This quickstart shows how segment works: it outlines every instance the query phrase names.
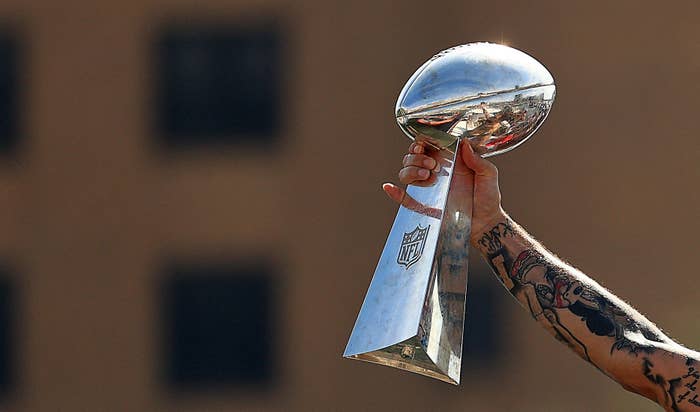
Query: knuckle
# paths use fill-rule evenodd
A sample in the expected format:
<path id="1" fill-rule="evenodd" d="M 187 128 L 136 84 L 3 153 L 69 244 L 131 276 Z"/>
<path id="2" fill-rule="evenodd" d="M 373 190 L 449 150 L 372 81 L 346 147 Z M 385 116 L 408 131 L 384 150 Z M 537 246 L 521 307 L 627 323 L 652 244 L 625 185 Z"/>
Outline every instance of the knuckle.
<path id="1" fill-rule="evenodd" d="M 415 166 L 410 165 L 403 168 L 399 173 L 399 177 L 402 183 L 409 184 L 420 180 L 424 180 L 425 178 L 421 176 L 421 170 L 425 170 Z"/>
<path id="2" fill-rule="evenodd" d="M 423 155 L 415 155 L 412 164 L 417 167 L 431 170 L 437 168 L 438 164 L 437 160 L 430 156 L 422 154 Z"/>
<path id="3" fill-rule="evenodd" d="M 409 167 L 409 166 L 413 166 L 420 167 L 422 164 L 422 159 L 425 155 L 415 154 L 409 154 L 404 157 L 404 166 Z"/>
<path id="4" fill-rule="evenodd" d="M 408 184 L 412 182 L 412 180 L 409 175 L 409 172 L 406 167 L 403 167 L 399 172 L 399 180 L 404 184 Z"/>
<path id="5" fill-rule="evenodd" d="M 408 166 L 404 169 L 406 170 L 406 175 L 413 180 L 415 180 L 416 179 L 418 175 L 418 171 L 416 167 L 414 166 Z"/>

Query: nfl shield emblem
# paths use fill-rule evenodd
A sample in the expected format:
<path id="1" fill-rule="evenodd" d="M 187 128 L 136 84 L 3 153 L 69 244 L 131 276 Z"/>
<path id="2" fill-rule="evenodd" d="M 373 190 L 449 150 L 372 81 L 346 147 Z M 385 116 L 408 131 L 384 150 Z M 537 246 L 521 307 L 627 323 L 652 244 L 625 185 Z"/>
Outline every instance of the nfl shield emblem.
<path id="1" fill-rule="evenodd" d="M 419 224 L 412 232 L 404 233 L 402 242 L 397 259 L 397 263 L 406 267 L 407 269 L 421 258 L 430 225 L 425 228 L 421 228 Z"/>

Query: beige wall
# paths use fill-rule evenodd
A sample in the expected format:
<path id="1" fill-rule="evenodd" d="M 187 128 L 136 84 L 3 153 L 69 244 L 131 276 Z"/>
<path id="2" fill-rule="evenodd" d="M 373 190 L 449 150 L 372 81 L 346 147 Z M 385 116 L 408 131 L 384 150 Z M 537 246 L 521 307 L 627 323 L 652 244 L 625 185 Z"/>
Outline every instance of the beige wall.
<path id="1" fill-rule="evenodd" d="M 0 162 L 0 256 L 18 267 L 20 294 L 19 380 L 15 394 L 4 402 L 3 410 L 50 411 L 259 410 L 569 410 L 656 410 L 651 403 L 628 393 L 557 345 L 510 300 L 504 300 L 505 356 L 492 370 L 467 371 L 461 388 L 340 357 L 396 208 L 379 191 L 380 183 L 394 177 L 407 143 L 391 117 L 397 92 L 414 69 L 434 52 L 458 43 L 481 40 L 503 41 L 532 54 L 547 66 L 557 79 L 558 99 L 548 120 L 532 141 L 496 161 L 501 171 L 505 206 L 517 220 L 558 253 L 637 306 L 679 340 L 699 347 L 696 234 L 700 232 L 697 111 L 700 106 L 700 39 L 697 19 L 700 3 L 689 1 L 657 3 L 609 2 L 423 2 L 221 1 L 83 1 L 4 0 L 0 5 L 0 20 L 16 23 L 28 42 L 26 135 L 17 156 Z M 236 22 L 269 14 L 282 18 L 287 28 L 287 124 L 280 146 L 267 150 L 245 147 L 168 155 L 159 152 L 150 133 L 150 45 L 159 23 L 170 19 Z M 280 352 L 282 361 L 278 385 L 265 392 L 230 391 L 173 396 L 158 382 L 154 277 L 164 256 L 231 257 L 268 253 L 284 264 Z"/>

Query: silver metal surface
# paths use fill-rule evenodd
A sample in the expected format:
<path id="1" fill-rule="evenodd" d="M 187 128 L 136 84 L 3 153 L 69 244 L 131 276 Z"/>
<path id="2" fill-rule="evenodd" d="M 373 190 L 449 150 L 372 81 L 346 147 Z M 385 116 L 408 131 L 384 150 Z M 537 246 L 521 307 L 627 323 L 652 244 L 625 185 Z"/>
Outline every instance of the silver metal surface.
<path id="1" fill-rule="evenodd" d="M 345 351 L 344 356 L 403 369 L 456 384 L 460 378 L 467 280 L 467 267 L 473 194 L 467 181 L 472 177 L 452 173 L 461 140 L 466 139 L 476 151 L 484 156 L 491 156 L 511 150 L 529 138 L 545 119 L 554 101 L 555 89 L 552 77 L 544 66 L 526 54 L 505 46 L 487 43 L 474 43 L 451 48 L 436 55 L 417 70 L 404 87 L 397 102 L 396 116 L 399 126 L 410 138 L 434 148 L 433 155 L 441 165 L 432 185 L 427 187 L 409 186 L 406 194 L 415 201 L 400 207 L 386 243 Z"/>
<path id="2" fill-rule="evenodd" d="M 437 301 L 443 282 L 438 283 L 441 274 L 439 261 L 436 257 L 443 247 L 443 216 L 452 175 L 452 165 L 455 154 L 454 147 L 439 152 L 435 156 L 442 160 L 443 167 L 433 186 L 429 187 L 410 186 L 407 193 L 423 205 L 424 209 L 412 210 L 401 206 L 389 235 L 344 356 L 394 366 L 446 380 L 459 381 L 459 370 L 447 377 L 428 355 L 428 346 L 435 353 L 440 351 L 439 339 L 444 316 Z M 417 230 L 427 230 L 423 244 L 417 249 L 422 251 L 417 261 L 409 265 L 398 263 L 405 249 L 404 236 Z M 457 353 L 449 352 L 444 363 L 449 364 L 457 355 L 461 360 L 461 334 Z M 459 286 L 455 290 L 462 294 L 461 318 L 463 316 L 464 288 Z M 467 253 L 466 242 L 457 253 Z M 466 259 L 460 259 L 459 264 L 467 265 Z M 468 234 L 462 241 L 468 242 Z"/>
<path id="3" fill-rule="evenodd" d="M 489 43 L 473 43 L 455 47 L 439 53 L 419 68 L 404 86 L 396 105 L 396 119 L 401 128 L 411 139 L 426 140 L 440 147 L 447 147 L 460 138 L 468 138 L 476 152 L 486 157 L 507 152 L 525 141 L 544 121 L 552 106 L 555 95 L 554 80 L 545 67 L 527 54 L 506 46 Z"/>

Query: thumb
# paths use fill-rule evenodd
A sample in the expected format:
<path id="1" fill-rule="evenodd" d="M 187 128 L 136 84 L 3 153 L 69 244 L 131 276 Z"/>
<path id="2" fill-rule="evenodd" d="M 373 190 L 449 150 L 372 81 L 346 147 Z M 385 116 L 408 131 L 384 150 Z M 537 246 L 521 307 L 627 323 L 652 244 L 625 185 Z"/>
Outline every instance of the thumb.
<path id="1" fill-rule="evenodd" d="M 382 188 L 389 198 L 396 202 L 396 203 L 401 204 L 404 198 L 405 194 L 404 189 L 395 185 L 391 183 L 383 183 Z"/>
<path id="2" fill-rule="evenodd" d="M 462 158 L 467 167 L 473 171 L 478 176 L 486 176 L 493 177 L 497 176 L 498 171 L 495 165 L 489 161 L 483 158 L 475 152 L 467 139 L 462 140 L 462 148 L 461 152 Z"/>
<path id="3" fill-rule="evenodd" d="M 433 218 L 440 219 L 443 211 L 440 209 L 424 205 L 406 193 L 405 189 L 399 187 L 391 183 L 385 183 L 381 186 L 385 192 L 392 200 L 408 209 Z"/>

